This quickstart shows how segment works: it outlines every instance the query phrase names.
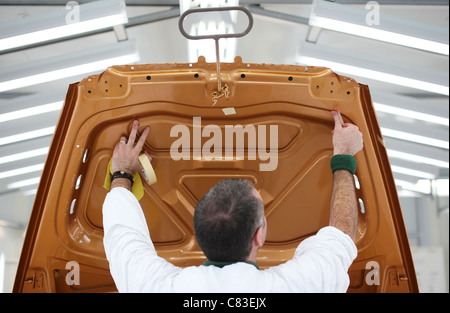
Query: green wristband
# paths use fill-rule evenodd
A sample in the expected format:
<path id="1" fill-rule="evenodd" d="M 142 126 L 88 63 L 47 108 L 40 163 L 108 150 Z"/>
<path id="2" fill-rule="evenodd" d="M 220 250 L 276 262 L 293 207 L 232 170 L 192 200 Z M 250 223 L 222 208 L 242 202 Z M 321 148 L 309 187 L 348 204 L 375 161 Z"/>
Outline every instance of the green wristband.
<path id="1" fill-rule="evenodd" d="M 357 164 L 355 157 L 351 155 L 337 154 L 332 157 L 330 163 L 331 169 L 333 173 L 337 170 L 342 170 L 340 169 L 346 170 L 354 174 L 356 170 Z"/>

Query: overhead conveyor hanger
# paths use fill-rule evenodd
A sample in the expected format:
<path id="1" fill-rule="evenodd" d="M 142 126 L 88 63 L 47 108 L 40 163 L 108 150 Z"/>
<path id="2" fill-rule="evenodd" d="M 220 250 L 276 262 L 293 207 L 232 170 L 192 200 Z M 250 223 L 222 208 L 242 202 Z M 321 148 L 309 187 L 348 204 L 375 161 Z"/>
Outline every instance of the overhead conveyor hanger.
<path id="1" fill-rule="evenodd" d="M 225 99 L 229 99 L 230 93 L 227 85 L 222 85 L 220 59 L 219 39 L 224 38 L 239 38 L 244 36 L 249 33 L 253 26 L 253 18 L 251 12 L 247 9 L 243 7 L 236 6 L 232 7 L 198 8 L 185 11 L 181 16 L 178 23 L 179 29 L 183 36 L 190 40 L 194 40 L 213 39 L 215 42 L 216 59 L 217 75 L 217 82 L 218 84 L 217 91 L 214 91 L 212 95 L 213 107 L 221 97 L 225 97 Z M 191 35 L 187 32 L 185 30 L 183 26 L 184 21 L 188 15 L 209 12 L 222 12 L 225 11 L 240 11 L 246 14 L 248 18 L 248 25 L 246 29 L 242 32 L 238 33 L 201 35 Z"/>

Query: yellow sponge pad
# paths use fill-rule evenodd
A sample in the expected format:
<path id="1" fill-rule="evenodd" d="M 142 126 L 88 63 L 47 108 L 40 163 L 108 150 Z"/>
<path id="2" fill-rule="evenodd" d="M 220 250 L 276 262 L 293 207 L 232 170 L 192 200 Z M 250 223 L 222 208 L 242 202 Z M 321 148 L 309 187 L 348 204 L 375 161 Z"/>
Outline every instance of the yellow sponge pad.
<path id="1" fill-rule="evenodd" d="M 157 181 L 156 176 L 150 162 L 148 158 L 144 153 L 139 156 L 139 160 L 144 168 L 143 173 L 146 180 L 148 184 L 152 184 Z M 133 177 L 134 181 L 132 188 L 132 192 L 139 201 L 142 198 L 144 194 L 143 184 L 139 173 L 135 173 Z M 107 170 L 103 187 L 109 191 L 111 187 L 111 178 L 110 174 L 112 174 L 111 166 L 112 158 L 108 162 Z"/>

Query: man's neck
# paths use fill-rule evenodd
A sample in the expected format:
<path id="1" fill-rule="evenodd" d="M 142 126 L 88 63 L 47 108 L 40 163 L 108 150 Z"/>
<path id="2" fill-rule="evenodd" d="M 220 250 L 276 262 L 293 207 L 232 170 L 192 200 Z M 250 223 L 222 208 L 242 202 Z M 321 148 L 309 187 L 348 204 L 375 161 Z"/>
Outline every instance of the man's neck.
<path id="1" fill-rule="evenodd" d="M 250 264 L 254 266 L 258 269 L 259 269 L 259 267 L 257 263 L 250 261 L 214 261 L 208 260 L 204 262 L 203 265 L 208 266 L 213 265 L 221 268 L 225 266 L 241 262 L 244 263 Z"/>
<path id="2" fill-rule="evenodd" d="M 250 253 L 250 254 L 245 261 L 249 262 L 256 263 L 256 259 L 257 249 L 253 248 Z"/>

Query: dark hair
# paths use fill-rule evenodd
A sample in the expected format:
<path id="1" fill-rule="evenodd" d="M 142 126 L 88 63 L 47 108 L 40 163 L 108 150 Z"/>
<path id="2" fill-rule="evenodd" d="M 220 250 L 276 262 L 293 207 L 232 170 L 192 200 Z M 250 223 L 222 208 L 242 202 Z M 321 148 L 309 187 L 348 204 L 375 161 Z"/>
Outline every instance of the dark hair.
<path id="1" fill-rule="evenodd" d="M 254 185 L 250 182 L 243 179 L 227 179 L 220 182 L 208 191 L 198 203 L 194 213 L 194 229 L 198 244 L 208 259 L 212 261 L 243 261 L 248 257 L 251 251 L 253 237 L 258 227 L 262 226 L 264 222 L 264 209 L 262 201 L 253 195 Z"/>

